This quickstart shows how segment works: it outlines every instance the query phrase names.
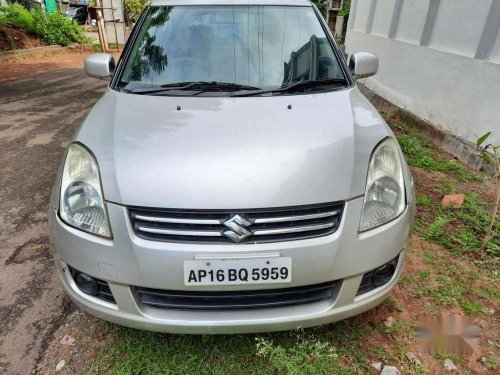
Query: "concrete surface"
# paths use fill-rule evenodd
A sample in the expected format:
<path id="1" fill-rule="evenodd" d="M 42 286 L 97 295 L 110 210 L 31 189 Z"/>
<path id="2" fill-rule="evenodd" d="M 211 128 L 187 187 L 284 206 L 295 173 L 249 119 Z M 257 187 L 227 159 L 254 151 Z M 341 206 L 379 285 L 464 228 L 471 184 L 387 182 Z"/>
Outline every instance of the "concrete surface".
<path id="1" fill-rule="evenodd" d="M 493 165 L 485 163 L 478 154 L 475 143 L 472 144 L 453 134 L 436 127 L 431 123 L 422 119 L 415 115 L 395 105 L 390 102 L 358 82 L 358 86 L 362 92 L 379 111 L 392 117 L 396 117 L 399 121 L 428 134 L 433 140 L 433 142 L 443 147 L 448 152 L 463 163 L 476 171 L 483 170 L 493 176 L 495 173 Z"/>
<path id="2" fill-rule="evenodd" d="M 47 232 L 47 213 L 51 186 L 64 149 L 87 112 L 104 91 L 106 83 L 85 77 L 82 69 L 67 69 L 41 74 L 31 78 L 0 83 L 0 373 L 15 374 L 27 374 L 35 370 L 38 362 L 52 339 L 53 334 L 74 308 L 72 304 L 64 294 L 54 272 L 53 262 L 49 252 L 49 238 Z"/>
<path id="3" fill-rule="evenodd" d="M 414 1 L 392 0 L 381 1 L 373 0 L 352 0 L 346 39 L 346 50 L 349 54 L 358 51 L 366 51 L 376 54 L 380 60 L 380 69 L 378 74 L 366 80 L 365 85 L 371 90 L 397 106 L 440 128 L 473 143 L 487 131 L 493 131 L 491 138 L 495 144 L 500 143 L 500 124 L 498 120 L 500 112 L 500 91 L 497 86 L 500 79 L 500 0 L 422 0 Z"/>

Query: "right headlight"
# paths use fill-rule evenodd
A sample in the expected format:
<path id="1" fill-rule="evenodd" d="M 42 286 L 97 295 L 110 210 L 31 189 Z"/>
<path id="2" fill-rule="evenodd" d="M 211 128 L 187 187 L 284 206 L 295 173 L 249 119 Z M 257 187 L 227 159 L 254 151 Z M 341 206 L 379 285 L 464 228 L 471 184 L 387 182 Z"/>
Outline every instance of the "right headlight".
<path id="1" fill-rule="evenodd" d="M 401 162 L 398 151 L 398 147 L 394 140 L 387 138 L 376 147 L 372 155 L 369 165 L 365 195 L 359 231 L 362 232 L 382 225 L 398 217 L 405 210 L 405 189 Z"/>
<path id="2" fill-rule="evenodd" d="M 63 221 L 72 226 L 81 230 L 107 238 L 111 238 L 111 233 L 101 187 L 101 183 L 97 163 L 88 150 L 79 144 L 73 143 L 69 149 L 66 158 L 62 176 L 60 196 L 60 216 Z"/>

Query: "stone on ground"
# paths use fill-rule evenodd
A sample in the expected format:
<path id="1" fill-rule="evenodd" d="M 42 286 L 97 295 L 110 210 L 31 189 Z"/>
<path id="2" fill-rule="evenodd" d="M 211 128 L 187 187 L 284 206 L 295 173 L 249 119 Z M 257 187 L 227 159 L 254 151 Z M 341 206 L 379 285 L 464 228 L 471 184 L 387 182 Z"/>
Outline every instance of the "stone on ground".
<path id="1" fill-rule="evenodd" d="M 389 328 L 391 328 L 394 324 L 394 319 L 393 317 L 389 317 L 384 321 L 384 325 Z"/>
<path id="2" fill-rule="evenodd" d="M 382 371 L 382 363 L 380 362 L 373 362 L 375 363 L 371 363 L 370 368 L 372 374 L 377 375 Z"/>
<path id="3" fill-rule="evenodd" d="M 464 200 L 464 194 L 453 194 L 451 195 L 445 195 L 442 200 L 441 204 L 443 207 L 452 206 L 452 207 L 457 209 L 462 207 Z"/>
<path id="4" fill-rule="evenodd" d="M 397 367 L 393 366 L 384 366 L 382 370 L 381 375 L 399 375 L 401 374 Z"/>
<path id="5" fill-rule="evenodd" d="M 65 360 L 61 360 L 61 362 L 60 360 L 56 366 L 56 372 L 60 372 L 65 366 L 66 365 L 66 361 Z"/>
<path id="6" fill-rule="evenodd" d="M 452 360 L 448 359 L 445 359 L 444 363 L 444 367 L 447 372 L 453 372 L 458 371 L 458 369 L 455 364 L 454 364 Z"/>

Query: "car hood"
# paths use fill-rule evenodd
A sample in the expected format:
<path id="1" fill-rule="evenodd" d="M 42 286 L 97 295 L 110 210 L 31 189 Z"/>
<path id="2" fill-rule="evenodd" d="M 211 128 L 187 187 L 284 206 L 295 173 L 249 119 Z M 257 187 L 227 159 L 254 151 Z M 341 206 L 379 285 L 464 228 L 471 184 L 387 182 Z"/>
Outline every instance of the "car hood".
<path id="1" fill-rule="evenodd" d="M 364 194 L 368 164 L 372 150 L 379 141 L 391 134 L 383 120 L 357 88 L 327 93 L 289 96 L 225 98 L 221 97 L 184 97 L 150 96 L 121 93 L 109 89 L 95 106 L 76 135 L 76 140 L 84 144 L 94 153 L 99 165 L 105 200 L 131 206 L 164 208 L 218 209 L 266 208 L 291 206 L 347 200 Z"/>

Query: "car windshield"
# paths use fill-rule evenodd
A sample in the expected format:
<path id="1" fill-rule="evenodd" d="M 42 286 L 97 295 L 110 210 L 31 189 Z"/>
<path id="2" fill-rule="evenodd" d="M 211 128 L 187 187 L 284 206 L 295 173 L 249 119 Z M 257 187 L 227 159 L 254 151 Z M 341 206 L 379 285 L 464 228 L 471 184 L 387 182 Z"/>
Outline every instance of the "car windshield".
<path id="1" fill-rule="evenodd" d="M 177 6 L 173 7 L 150 7 L 118 80 L 118 88 L 129 92 L 140 91 L 150 93 L 160 91 L 148 90 L 168 86 L 164 94 L 187 95 L 197 95 L 204 91 L 223 93 L 238 91 L 239 87 L 246 90 L 282 88 L 301 81 L 324 81 L 318 88 L 324 90 L 332 87 L 324 84 L 328 80 L 333 81 L 337 79 L 345 81 L 345 77 L 332 47 L 313 8 L 309 7 L 277 6 Z"/>

